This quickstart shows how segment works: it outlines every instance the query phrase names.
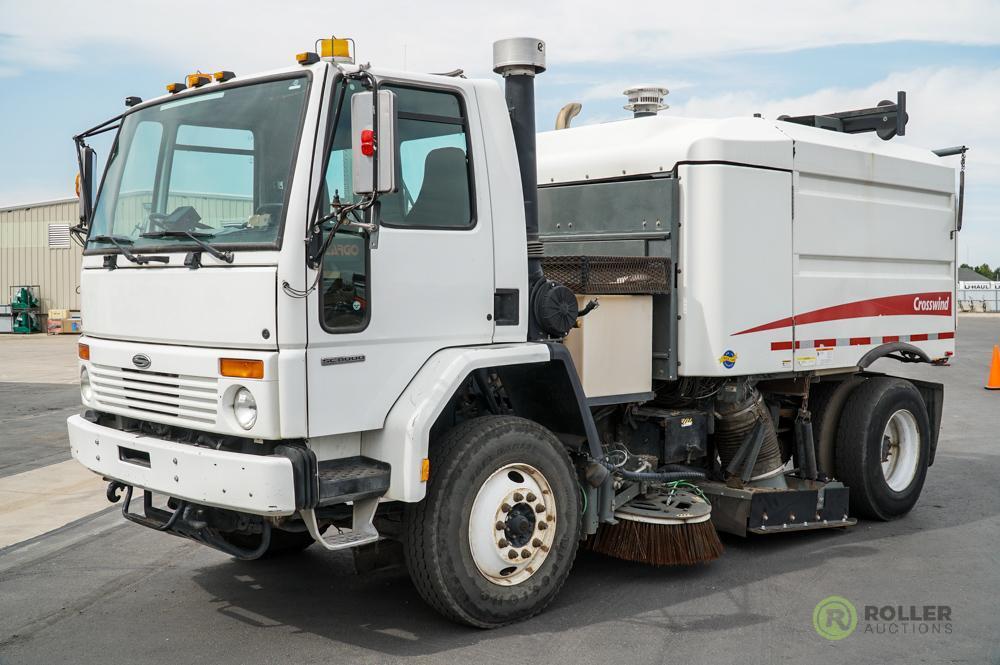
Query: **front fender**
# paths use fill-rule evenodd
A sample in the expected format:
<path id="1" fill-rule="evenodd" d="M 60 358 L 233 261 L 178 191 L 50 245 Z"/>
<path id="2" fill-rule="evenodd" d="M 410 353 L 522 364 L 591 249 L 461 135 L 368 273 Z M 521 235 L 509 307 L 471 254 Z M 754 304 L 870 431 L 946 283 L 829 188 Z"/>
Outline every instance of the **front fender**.
<path id="1" fill-rule="evenodd" d="M 361 447 L 362 455 L 389 463 L 391 467 L 390 487 L 384 499 L 411 502 L 421 501 L 425 495 L 426 485 L 420 478 L 423 459 L 427 457 L 430 430 L 446 405 L 468 375 L 477 369 L 534 363 L 545 363 L 551 361 L 551 351 L 545 343 L 513 343 L 443 349 L 434 354 L 420 369 L 390 409 L 382 429 L 362 433 Z"/>

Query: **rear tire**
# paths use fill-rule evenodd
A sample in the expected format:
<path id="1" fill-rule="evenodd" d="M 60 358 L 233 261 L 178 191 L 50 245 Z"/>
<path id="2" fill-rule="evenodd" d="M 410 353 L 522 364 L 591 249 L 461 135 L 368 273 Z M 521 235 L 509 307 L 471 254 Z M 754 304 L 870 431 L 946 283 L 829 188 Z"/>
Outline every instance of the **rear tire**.
<path id="1" fill-rule="evenodd" d="M 925 480 L 929 455 L 930 427 L 925 404 L 917 388 L 906 380 L 889 377 L 872 377 L 855 389 L 845 403 L 838 430 L 836 453 L 837 476 L 850 488 L 851 513 L 872 519 L 887 520 L 907 514 L 917 502 Z"/>
<path id="2" fill-rule="evenodd" d="M 447 432 L 430 450 L 430 476 L 424 501 L 406 507 L 404 540 L 407 568 L 419 594 L 431 606 L 450 620 L 482 628 L 493 628 L 529 618 L 543 610 L 558 593 L 574 562 L 581 532 L 581 497 L 574 468 L 563 445 L 551 432 L 534 422 L 511 416 L 490 416 L 472 419 Z"/>

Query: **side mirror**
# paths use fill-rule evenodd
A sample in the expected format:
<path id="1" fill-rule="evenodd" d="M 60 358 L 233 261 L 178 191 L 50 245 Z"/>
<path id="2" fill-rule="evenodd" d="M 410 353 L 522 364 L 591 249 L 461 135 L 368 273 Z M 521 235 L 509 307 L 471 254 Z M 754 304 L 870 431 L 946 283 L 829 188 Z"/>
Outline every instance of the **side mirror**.
<path id="1" fill-rule="evenodd" d="M 78 159 L 80 168 L 77 178 L 77 193 L 79 200 L 79 207 L 80 223 L 88 226 L 92 213 L 93 179 L 95 167 L 95 151 L 86 145 L 79 149 L 79 155 Z"/>
<path id="2" fill-rule="evenodd" d="M 352 175 L 354 193 L 361 194 L 385 193 L 396 191 L 396 168 L 398 147 L 396 141 L 396 95 L 392 91 L 380 90 L 377 94 L 372 92 L 362 92 L 354 94 L 351 99 L 352 157 Z M 377 126 L 375 121 L 377 113 Z"/>

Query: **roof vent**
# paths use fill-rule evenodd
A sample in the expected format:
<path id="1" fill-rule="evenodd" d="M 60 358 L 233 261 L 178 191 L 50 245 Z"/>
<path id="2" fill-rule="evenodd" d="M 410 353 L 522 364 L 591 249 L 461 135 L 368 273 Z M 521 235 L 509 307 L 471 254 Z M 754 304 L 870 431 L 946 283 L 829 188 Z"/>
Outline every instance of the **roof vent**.
<path id="1" fill-rule="evenodd" d="M 630 102 L 623 107 L 627 110 L 632 111 L 635 118 L 655 115 L 660 111 L 670 107 L 662 101 L 670 91 L 666 88 L 660 86 L 645 85 L 641 86 L 635 86 L 625 90 L 624 93 Z"/>

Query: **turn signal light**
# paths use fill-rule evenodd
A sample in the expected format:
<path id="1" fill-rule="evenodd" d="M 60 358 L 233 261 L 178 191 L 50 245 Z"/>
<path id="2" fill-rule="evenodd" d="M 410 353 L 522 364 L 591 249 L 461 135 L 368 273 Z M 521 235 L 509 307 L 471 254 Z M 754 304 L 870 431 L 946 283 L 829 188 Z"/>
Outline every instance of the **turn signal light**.
<path id="1" fill-rule="evenodd" d="M 427 482 L 429 478 L 430 463 L 428 458 L 424 458 L 421 463 L 420 482 Z"/>
<path id="2" fill-rule="evenodd" d="M 264 376 L 263 360 L 234 359 L 230 358 L 221 358 L 219 365 L 220 375 L 228 377 L 256 379 L 262 379 Z"/>
<path id="3" fill-rule="evenodd" d="M 309 65 L 314 64 L 319 61 L 319 56 L 314 52 L 304 52 L 296 54 L 296 61 L 301 65 Z"/>
<path id="4" fill-rule="evenodd" d="M 171 94 L 174 94 L 183 90 L 187 87 L 184 83 L 174 82 L 176 83 L 171 83 L 166 86 L 166 90 Z"/>
<path id="5" fill-rule="evenodd" d="M 82 360 L 90 360 L 90 349 L 88 344 L 80 343 L 78 345 L 78 357 Z"/>
<path id="6" fill-rule="evenodd" d="M 187 75 L 186 80 L 187 87 L 195 88 L 208 83 L 213 79 L 208 74 L 196 73 Z"/>
<path id="7" fill-rule="evenodd" d="M 214 80 L 218 82 L 225 82 L 235 78 L 235 73 L 231 71 L 225 70 L 223 71 L 215 72 L 213 75 Z"/>

